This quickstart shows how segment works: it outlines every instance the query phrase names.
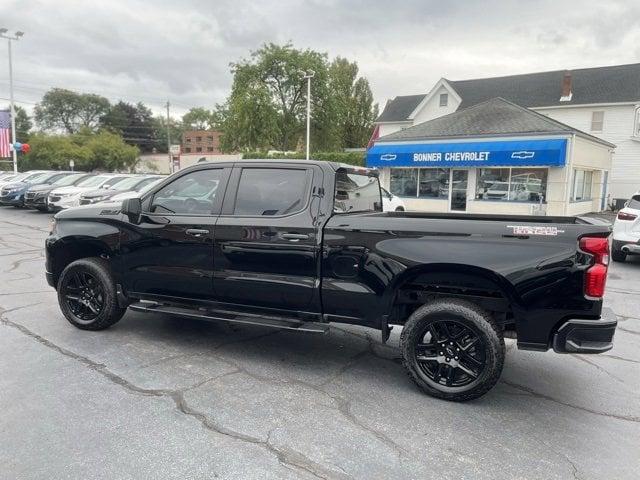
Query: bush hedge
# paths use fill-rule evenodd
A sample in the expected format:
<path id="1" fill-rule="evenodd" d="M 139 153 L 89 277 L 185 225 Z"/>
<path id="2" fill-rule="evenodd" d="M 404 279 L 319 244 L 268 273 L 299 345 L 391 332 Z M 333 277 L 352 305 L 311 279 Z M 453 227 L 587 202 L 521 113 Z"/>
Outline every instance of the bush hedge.
<path id="1" fill-rule="evenodd" d="M 358 166 L 365 166 L 365 157 L 364 153 L 356 152 L 317 152 L 310 155 L 313 160 L 330 161 L 348 164 Z M 243 153 L 242 156 L 245 159 L 283 159 L 305 159 L 305 153 L 301 152 L 282 154 L 269 154 L 266 152 L 253 151 Z"/>

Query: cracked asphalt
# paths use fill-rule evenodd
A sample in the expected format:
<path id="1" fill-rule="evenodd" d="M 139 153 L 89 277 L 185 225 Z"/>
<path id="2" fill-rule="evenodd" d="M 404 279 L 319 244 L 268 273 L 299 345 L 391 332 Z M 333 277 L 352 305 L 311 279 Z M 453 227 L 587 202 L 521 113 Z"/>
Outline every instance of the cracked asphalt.
<path id="1" fill-rule="evenodd" d="M 395 330 L 388 345 L 381 345 L 378 332 L 337 325 L 325 336 L 129 312 L 120 323 L 103 332 L 83 332 L 69 325 L 58 310 L 55 292 L 47 286 L 44 276 L 43 245 L 50 217 L 36 212 L 0 207 L 0 479 L 127 479 L 132 478 L 327 479 L 439 478 L 498 479 L 636 479 L 640 477 L 640 257 L 611 267 L 605 303 L 619 316 L 614 350 L 594 356 L 517 351 L 511 340 L 501 382 L 480 400 L 464 404 L 447 403 L 425 396 L 410 382 L 399 362 L 398 334 Z"/>

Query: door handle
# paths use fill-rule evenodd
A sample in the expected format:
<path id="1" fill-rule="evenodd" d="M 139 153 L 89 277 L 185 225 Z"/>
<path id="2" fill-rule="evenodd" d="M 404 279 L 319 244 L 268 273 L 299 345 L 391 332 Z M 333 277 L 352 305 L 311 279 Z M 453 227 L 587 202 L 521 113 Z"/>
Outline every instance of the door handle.
<path id="1" fill-rule="evenodd" d="M 184 232 L 188 235 L 199 237 L 203 235 L 209 234 L 209 230 L 203 229 L 188 229 Z"/>
<path id="2" fill-rule="evenodd" d="M 306 240 L 310 238 L 309 235 L 305 234 L 288 233 L 284 233 L 281 238 L 293 241 Z"/>

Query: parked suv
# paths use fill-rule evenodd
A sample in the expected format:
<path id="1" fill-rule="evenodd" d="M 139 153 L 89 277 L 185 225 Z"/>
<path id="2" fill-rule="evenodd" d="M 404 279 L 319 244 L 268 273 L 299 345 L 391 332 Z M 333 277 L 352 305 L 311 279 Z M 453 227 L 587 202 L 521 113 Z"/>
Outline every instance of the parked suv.
<path id="1" fill-rule="evenodd" d="M 0 191 L 0 204 L 5 205 L 12 205 L 16 207 L 22 207 L 24 203 L 26 191 L 33 185 L 46 184 L 50 184 L 61 178 L 70 174 L 72 172 L 49 171 L 26 176 L 23 178 L 4 185 Z"/>
<path id="2" fill-rule="evenodd" d="M 24 197 L 24 206 L 36 209 L 43 212 L 49 210 L 48 200 L 48 196 L 50 192 L 58 188 L 75 185 L 94 175 L 81 172 L 77 172 L 63 177 L 50 184 L 45 184 L 33 185 L 26 190 Z"/>
<path id="3" fill-rule="evenodd" d="M 131 176 L 124 174 L 101 174 L 86 179 L 75 185 L 58 188 L 52 191 L 48 197 L 48 206 L 53 211 L 58 211 L 79 205 L 79 200 L 82 193 L 100 188 L 107 188 Z"/>
<path id="4" fill-rule="evenodd" d="M 628 255 L 640 254 L 640 191 L 632 196 L 630 200 L 626 202 L 625 207 L 619 211 L 615 220 L 613 228 L 612 259 L 618 262 L 624 262 Z"/>

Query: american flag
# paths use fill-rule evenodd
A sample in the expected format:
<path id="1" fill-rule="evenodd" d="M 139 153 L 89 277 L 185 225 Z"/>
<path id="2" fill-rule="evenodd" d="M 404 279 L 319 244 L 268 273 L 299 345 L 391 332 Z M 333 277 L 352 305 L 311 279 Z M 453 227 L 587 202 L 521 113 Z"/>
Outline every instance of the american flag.
<path id="1" fill-rule="evenodd" d="M 0 111 L 0 158 L 7 157 L 11 157 L 11 151 L 10 147 L 11 141 L 11 119 L 9 111 Z"/>

